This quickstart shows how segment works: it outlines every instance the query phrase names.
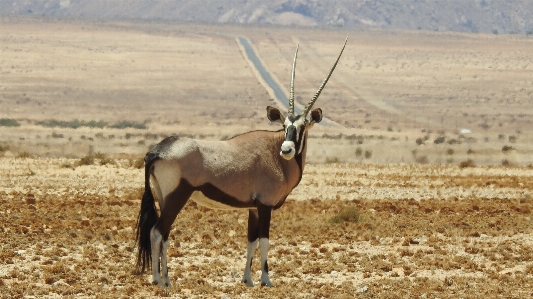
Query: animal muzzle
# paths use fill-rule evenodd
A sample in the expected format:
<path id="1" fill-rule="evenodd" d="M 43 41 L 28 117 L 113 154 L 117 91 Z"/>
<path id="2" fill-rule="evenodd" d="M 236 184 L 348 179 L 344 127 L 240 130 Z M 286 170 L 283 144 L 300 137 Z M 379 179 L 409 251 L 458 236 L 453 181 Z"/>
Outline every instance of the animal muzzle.
<path id="1" fill-rule="evenodd" d="M 295 154 L 296 150 L 295 149 L 295 145 L 293 141 L 284 141 L 282 144 L 280 154 L 283 158 L 289 160 L 293 158 Z"/>

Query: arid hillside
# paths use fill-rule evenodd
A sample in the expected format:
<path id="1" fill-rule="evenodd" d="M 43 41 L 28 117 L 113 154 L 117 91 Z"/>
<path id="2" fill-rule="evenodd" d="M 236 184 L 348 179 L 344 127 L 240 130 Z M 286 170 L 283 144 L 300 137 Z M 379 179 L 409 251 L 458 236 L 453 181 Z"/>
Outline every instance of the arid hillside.
<path id="1" fill-rule="evenodd" d="M 29 0 L 25 1 L 0 1 L 0 15 L 20 15 L 102 19 L 109 20 L 134 20 L 171 21 L 217 24 L 282 25 L 293 25 L 307 27 L 404 29 L 417 30 L 495 33 L 532 34 L 533 30 L 533 6 L 529 0 L 451 0 L 446 1 L 412 0 L 377 1 L 359 0 L 322 1 L 314 0 L 290 0 L 262 1 L 222 0 L 210 1 L 188 0 L 184 1 L 162 0 L 155 1 L 141 0 L 89 1 L 64 0 Z"/>

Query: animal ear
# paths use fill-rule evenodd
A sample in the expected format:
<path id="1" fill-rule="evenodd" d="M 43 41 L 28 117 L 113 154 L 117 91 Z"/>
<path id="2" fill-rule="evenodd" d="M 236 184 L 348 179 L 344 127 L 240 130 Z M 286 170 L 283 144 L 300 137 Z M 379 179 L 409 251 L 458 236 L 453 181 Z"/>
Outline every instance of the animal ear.
<path id="1" fill-rule="evenodd" d="M 318 123 L 322 120 L 322 110 L 319 108 L 317 108 L 311 111 L 311 124 Z"/>
<path id="2" fill-rule="evenodd" d="M 278 109 L 271 106 L 267 106 L 267 115 L 268 119 L 272 122 L 279 122 L 283 124 L 285 120 L 285 118 Z"/>

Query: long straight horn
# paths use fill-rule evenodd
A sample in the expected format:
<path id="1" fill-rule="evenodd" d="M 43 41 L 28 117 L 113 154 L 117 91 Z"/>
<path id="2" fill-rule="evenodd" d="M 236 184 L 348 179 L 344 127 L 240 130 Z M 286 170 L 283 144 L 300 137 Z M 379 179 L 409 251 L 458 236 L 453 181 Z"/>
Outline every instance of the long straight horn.
<path id="1" fill-rule="evenodd" d="M 342 54 L 347 42 L 348 38 L 348 36 L 347 36 L 344 44 L 340 52 L 340 53 L 332 67 L 329 73 L 322 83 L 318 90 L 315 94 L 312 100 L 308 103 L 304 109 L 303 115 L 306 116 L 309 112 L 325 86 L 333 72 Z"/>
<path id="2" fill-rule="evenodd" d="M 289 109 L 288 114 L 290 115 L 294 115 L 294 85 L 295 73 L 297 56 L 299 45 L 298 43 L 294 57 L 294 59 L 292 69 L 291 81 L 290 90 L 289 105 Z"/>

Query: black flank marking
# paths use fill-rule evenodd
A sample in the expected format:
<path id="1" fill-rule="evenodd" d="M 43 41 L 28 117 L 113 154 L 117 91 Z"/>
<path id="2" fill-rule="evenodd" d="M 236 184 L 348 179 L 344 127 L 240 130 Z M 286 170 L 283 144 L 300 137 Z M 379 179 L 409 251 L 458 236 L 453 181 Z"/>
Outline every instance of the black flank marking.
<path id="1" fill-rule="evenodd" d="M 254 207 L 253 201 L 247 202 L 243 202 L 232 196 L 227 194 L 215 186 L 210 183 L 206 183 L 202 185 L 194 188 L 197 191 L 201 191 L 204 195 L 212 200 L 219 202 L 232 207 L 241 208 L 250 208 Z"/>

